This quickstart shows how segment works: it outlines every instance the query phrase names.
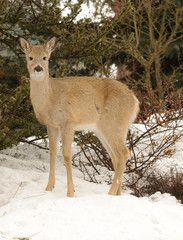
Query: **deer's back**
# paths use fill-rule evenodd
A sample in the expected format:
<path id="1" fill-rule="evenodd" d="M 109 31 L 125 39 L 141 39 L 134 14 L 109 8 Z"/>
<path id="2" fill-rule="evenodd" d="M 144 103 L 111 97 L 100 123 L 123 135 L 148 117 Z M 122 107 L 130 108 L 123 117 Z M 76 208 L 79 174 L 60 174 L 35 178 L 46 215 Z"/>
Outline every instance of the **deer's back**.
<path id="1" fill-rule="evenodd" d="M 55 122 L 57 122 L 65 120 L 70 119 L 77 124 L 96 124 L 97 120 L 98 122 L 102 116 L 108 118 L 116 118 L 116 121 L 123 118 L 129 119 L 137 107 L 138 101 L 131 90 L 128 89 L 127 86 L 115 80 L 106 78 L 82 77 L 67 77 L 58 79 L 50 78 L 50 103 L 48 108 L 52 119 L 55 119 Z"/>

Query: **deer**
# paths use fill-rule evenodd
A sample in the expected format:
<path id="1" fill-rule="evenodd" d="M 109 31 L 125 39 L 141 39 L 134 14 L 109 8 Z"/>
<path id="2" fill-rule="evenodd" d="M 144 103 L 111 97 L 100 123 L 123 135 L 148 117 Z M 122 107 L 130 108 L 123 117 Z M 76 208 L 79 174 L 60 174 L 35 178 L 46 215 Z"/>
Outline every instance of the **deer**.
<path id="1" fill-rule="evenodd" d="M 129 151 L 125 143 L 130 125 L 135 121 L 139 110 L 139 102 L 133 92 L 124 84 L 114 79 L 108 78 L 77 76 L 58 78 L 51 78 L 49 75 L 49 59 L 52 53 L 56 48 L 58 40 L 55 36 L 49 39 L 42 45 L 33 45 L 26 39 L 20 36 L 19 41 L 21 50 L 25 53 L 28 71 L 30 78 L 30 96 L 34 111 L 37 118 L 40 123 L 46 126 L 49 141 L 50 161 L 50 165 L 48 183 L 45 190 L 52 191 L 55 186 L 55 173 L 58 145 L 60 137 L 62 142 L 62 153 L 66 167 L 67 179 L 67 197 L 73 197 L 75 192 L 72 174 L 72 143 L 74 139 L 75 131 L 80 131 L 85 130 L 93 132 L 101 142 L 107 151 L 112 161 L 114 169 L 114 177 L 108 194 L 113 195 L 121 195 L 122 189 L 122 178 L 129 155 Z"/>

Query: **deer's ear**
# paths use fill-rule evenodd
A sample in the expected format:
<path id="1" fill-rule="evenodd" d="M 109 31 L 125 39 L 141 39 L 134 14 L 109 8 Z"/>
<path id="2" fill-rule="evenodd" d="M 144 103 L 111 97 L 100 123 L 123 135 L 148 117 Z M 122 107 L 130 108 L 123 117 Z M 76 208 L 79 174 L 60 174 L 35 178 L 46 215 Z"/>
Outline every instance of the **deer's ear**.
<path id="1" fill-rule="evenodd" d="M 18 40 L 22 51 L 25 53 L 29 52 L 31 48 L 31 45 L 28 40 L 24 39 L 25 38 L 20 37 Z"/>
<path id="2" fill-rule="evenodd" d="M 47 40 L 45 44 L 45 48 L 48 52 L 49 53 L 51 54 L 52 50 L 53 52 L 56 47 L 58 39 L 56 37 L 52 37 L 52 38 Z"/>

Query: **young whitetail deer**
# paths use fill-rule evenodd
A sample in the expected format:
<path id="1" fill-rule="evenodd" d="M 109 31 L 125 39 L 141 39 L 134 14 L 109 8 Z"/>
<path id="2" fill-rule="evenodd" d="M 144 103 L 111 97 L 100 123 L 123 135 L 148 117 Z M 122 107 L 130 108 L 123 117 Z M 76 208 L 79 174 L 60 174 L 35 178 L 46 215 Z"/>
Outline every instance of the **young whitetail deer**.
<path id="1" fill-rule="evenodd" d="M 72 158 L 71 151 L 71 147 L 75 130 L 89 130 L 94 132 L 101 141 L 107 150 L 113 162 L 115 173 L 112 185 L 108 194 L 115 195 L 121 195 L 122 177 L 129 154 L 129 152 L 125 144 L 128 129 L 130 125 L 135 119 L 139 109 L 139 103 L 133 92 L 128 89 L 125 85 L 115 80 L 107 78 L 87 77 L 77 77 L 49 78 L 48 61 L 52 52 L 56 46 L 57 39 L 54 36 L 43 45 L 32 46 L 28 41 L 23 38 L 19 38 L 19 42 L 22 50 L 26 55 L 27 62 L 27 66 L 30 76 L 30 93 L 31 99 L 36 116 L 41 123 L 47 126 L 47 130 L 49 139 L 50 155 L 50 168 L 48 184 L 46 190 L 50 191 L 54 188 L 55 182 L 55 167 L 58 142 L 61 133 L 62 145 L 62 151 L 65 162 L 67 173 L 67 196 L 74 197 L 74 186 L 72 176 L 71 162 Z"/>

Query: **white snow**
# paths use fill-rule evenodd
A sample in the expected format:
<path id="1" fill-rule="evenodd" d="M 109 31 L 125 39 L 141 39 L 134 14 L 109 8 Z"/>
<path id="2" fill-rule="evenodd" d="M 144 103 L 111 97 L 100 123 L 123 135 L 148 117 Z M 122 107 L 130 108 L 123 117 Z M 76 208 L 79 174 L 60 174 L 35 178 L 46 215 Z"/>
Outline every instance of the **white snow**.
<path id="1" fill-rule="evenodd" d="M 73 167 L 73 173 L 75 185 L 75 198 L 70 198 L 66 197 L 66 173 L 63 159 L 60 152 L 57 160 L 56 175 L 56 186 L 53 192 L 45 192 L 44 189 L 47 183 L 48 178 L 49 160 L 49 152 L 27 144 L 19 144 L 18 146 L 0 152 L 0 240 L 20 239 L 43 240 L 95 240 L 100 239 L 110 240 L 112 239 L 117 240 L 121 239 L 126 240 L 173 240 L 182 239 L 183 233 L 183 206 L 174 197 L 167 194 L 162 194 L 158 192 L 150 197 L 137 198 L 125 190 L 121 196 L 111 196 L 107 195 L 110 186 L 104 183 L 98 184 L 90 183 L 84 180 L 82 173 Z M 177 156 L 182 158 L 182 154 Z"/>
<path id="2" fill-rule="evenodd" d="M 79 13 L 76 19 L 77 21 L 84 18 L 93 18 L 94 13 L 95 9 L 92 2 L 91 4 L 90 2 L 90 6 L 87 6 L 86 2 L 81 5 L 82 9 L 80 13 Z M 65 4 L 67 1 L 66 2 L 65 0 L 61 2 L 60 5 L 62 12 L 62 17 L 67 17 L 70 13 L 71 15 L 71 8 L 70 10 L 68 6 L 66 9 Z M 74 0 L 72 0 L 72 7 L 74 4 L 78 4 L 78 1 Z"/>
<path id="3" fill-rule="evenodd" d="M 95 13 L 96 9 L 95 4 L 90 1 L 88 5 L 86 2 L 84 2 L 81 5 L 81 10 L 77 16 L 75 20 L 76 22 L 83 19 L 88 18 L 89 18 L 96 22 L 101 20 L 101 16 L 99 15 L 95 15 Z M 101 13 L 104 17 L 114 16 L 114 12 L 111 9 L 107 3 L 103 5 L 101 1 L 102 6 Z M 70 13 L 71 15 L 71 10 L 69 7 L 65 7 L 65 4 L 69 1 L 64 0 L 60 2 L 60 7 L 62 11 L 62 17 L 67 17 Z M 71 0 L 71 4 L 72 6 L 76 4 L 77 6 L 78 2 L 77 0 Z"/>

